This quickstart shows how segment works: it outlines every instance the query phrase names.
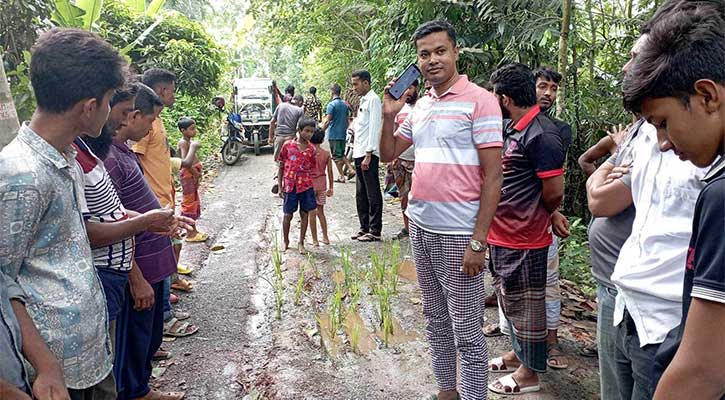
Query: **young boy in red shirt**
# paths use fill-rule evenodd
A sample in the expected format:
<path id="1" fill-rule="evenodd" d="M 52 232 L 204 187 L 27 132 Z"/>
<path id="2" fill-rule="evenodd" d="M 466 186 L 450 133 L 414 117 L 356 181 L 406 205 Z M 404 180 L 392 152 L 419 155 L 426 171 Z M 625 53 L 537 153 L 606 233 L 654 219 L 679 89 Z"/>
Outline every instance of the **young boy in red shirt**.
<path id="1" fill-rule="evenodd" d="M 289 248 L 289 234 L 291 222 L 294 213 L 300 208 L 301 224 L 298 249 L 301 254 L 305 254 L 304 241 L 307 229 L 309 213 L 317 208 L 317 204 L 313 185 L 312 172 L 316 167 L 315 146 L 309 142 L 317 125 L 315 120 L 304 117 L 298 123 L 297 139 L 289 140 L 283 144 L 279 157 L 278 185 L 282 189 L 279 194 L 284 200 L 283 205 L 284 218 L 283 223 L 283 230 L 284 252 Z"/>

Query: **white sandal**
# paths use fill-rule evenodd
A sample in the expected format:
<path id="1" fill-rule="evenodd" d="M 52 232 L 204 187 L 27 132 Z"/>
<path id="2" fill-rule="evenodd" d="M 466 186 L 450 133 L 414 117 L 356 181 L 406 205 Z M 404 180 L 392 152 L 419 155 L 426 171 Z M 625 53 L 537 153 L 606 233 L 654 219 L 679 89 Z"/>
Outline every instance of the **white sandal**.
<path id="1" fill-rule="evenodd" d="M 540 385 L 538 384 L 531 386 L 524 387 L 520 387 L 513 378 L 513 374 L 509 374 L 502 377 L 498 379 L 492 383 L 487 386 L 489 390 L 495 393 L 507 395 L 518 395 L 540 391 Z M 498 388 L 496 385 L 497 382 L 502 388 Z"/>
<path id="2" fill-rule="evenodd" d="M 519 367 L 513 368 L 507 366 L 503 358 L 504 357 L 497 357 L 489 361 L 489 367 L 488 371 L 491 373 L 510 373 L 515 371 Z"/>

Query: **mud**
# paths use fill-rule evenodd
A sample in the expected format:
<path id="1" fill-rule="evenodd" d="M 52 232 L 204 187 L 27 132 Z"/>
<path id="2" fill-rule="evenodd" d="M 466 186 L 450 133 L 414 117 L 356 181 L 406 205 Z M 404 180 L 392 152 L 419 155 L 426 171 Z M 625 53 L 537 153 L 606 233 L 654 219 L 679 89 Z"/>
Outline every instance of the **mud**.
<path id="1" fill-rule="evenodd" d="M 373 252 L 383 253 L 383 243 L 364 244 L 350 241 L 349 237 L 357 228 L 353 184 L 336 184 L 335 194 L 325 206 L 333 245 L 315 248 L 307 244 L 312 254 L 312 266 L 307 257 L 290 250 L 283 255 L 283 279 L 284 297 L 281 320 L 275 320 L 274 290 L 264 278 L 272 280 L 274 275 L 270 257 L 273 236 L 281 226 L 281 199 L 269 193 L 275 166 L 269 153 L 256 157 L 247 153 L 236 166 L 221 168 L 211 188 L 202 195 L 203 212 L 198 226 L 211 235 L 207 243 L 185 245 L 181 263 L 197 267 L 192 277 L 196 281 L 194 293 L 181 294 L 180 309 L 192 313 L 191 322 L 201 327 L 196 335 L 163 344 L 173 352 L 173 358 L 165 363 L 166 372 L 153 383 L 164 390 L 186 390 L 188 399 L 423 399 L 437 390 L 431 370 L 421 302 L 407 240 L 402 241 L 401 252 L 406 259 L 400 266 L 397 293 L 390 299 L 394 333 L 386 347 L 383 342 L 376 300 L 367 282 L 361 281 L 361 292 L 356 305 L 350 308 L 349 292 L 343 301 L 346 306 L 344 322 L 333 339 L 329 325 L 330 297 L 344 280 L 339 260 L 341 245 L 350 246 L 353 265 L 358 270 L 369 268 L 369 255 Z M 542 374 L 542 392 L 523 399 L 596 399 L 598 389 L 597 360 L 571 356 L 569 369 Z M 397 233 L 402 225 L 399 204 L 385 205 L 383 235 L 389 237 Z M 508 338 L 488 339 L 490 355 L 495 357 L 509 348 Z M 297 306 L 293 303 L 300 270 L 305 267 L 304 291 Z M 581 344 L 568 340 L 564 331 L 563 348 L 574 355 Z M 293 222 L 291 244 L 298 240 L 297 222 Z M 485 311 L 489 322 L 496 321 L 496 309 Z M 355 348 L 351 344 L 352 331 L 360 331 Z M 210 252 L 212 245 L 223 245 L 223 250 Z M 490 395 L 489 399 L 506 398 Z"/>

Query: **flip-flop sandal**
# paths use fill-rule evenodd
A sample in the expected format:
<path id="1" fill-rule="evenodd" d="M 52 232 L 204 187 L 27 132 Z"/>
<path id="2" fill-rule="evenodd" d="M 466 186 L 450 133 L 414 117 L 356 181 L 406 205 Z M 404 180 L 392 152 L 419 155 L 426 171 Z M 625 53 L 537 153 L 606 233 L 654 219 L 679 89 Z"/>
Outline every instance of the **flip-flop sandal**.
<path id="1" fill-rule="evenodd" d="M 169 299 L 169 303 L 171 304 L 175 304 L 179 303 L 180 299 L 179 296 L 175 295 L 174 293 L 170 293 Z"/>
<path id="2" fill-rule="evenodd" d="M 368 234 L 367 232 L 360 231 L 350 237 L 352 238 L 350 239 L 354 240 L 358 240 L 359 238 L 364 236 Z"/>
<path id="3" fill-rule="evenodd" d="M 358 241 L 363 242 L 376 242 L 381 241 L 381 237 L 380 236 L 376 236 L 372 234 L 368 233 L 368 234 L 362 236 L 357 239 Z"/>
<path id="4" fill-rule="evenodd" d="M 155 354 L 152 356 L 152 360 L 155 361 L 166 360 L 171 358 L 171 352 L 169 351 L 161 350 L 157 350 Z"/>
<path id="5" fill-rule="evenodd" d="M 489 325 L 488 325 L 483 328 L 483 333 L 485 337 L 499 337 L 504 335 L 500 328 L 498 324 L 495 325 L 493 324 Z"/>
<path id="6" fill-rule="evenodd" d="M 189 319 L 191 315 L 190 313 L 179 311 L 174 311 L 173 316 L 175 318 L 179 321 L 181 321 Z"/>
<path id="7" fill-rule="evenodd" d="M 513 372 L 517 370 L 518 366 L 514 368 L 512 367 L 508 367 L 504 361 L 503 357 L 497 357 L 489 361 L 489 367 L 488 371 L 492 373 L 508 373 Z"/>
<path id="8" fill-rule="evenodd" d="M 524 387 L 520 387 L 516 382 L 511 374 L 502 377 L 498 379 L 492 383 L 487 386 L 489 390 L 495 393 L 507 395 L 518 395 L 540 391 L 540 385 L 538 384 L 531 386 Z M 496 385 L 500 385 L 500 387 Z"/>
<path id="9" fill-rule="evenodd" d="M 191 237 L 187 237 L 185 240 L 186 242 L 193 243 L 205 242 L 209 238 L 207 234 L 205 233 L 197 232 L 196 236 Z"/>
<path id="10" fill-rule="evenodd" d="M 182 291 L 185 292 L 189 292 L 193 291 L 193 282 L 189 281 L 185 279 L 180 279 L 175 282 L 171 284 L 170 288 L 176 290 Z"/>
<path id="11" fill-rule="evenodd" d="M 164 329 L 164 336 L 179 337 L 185 337 L 190 336 L 194 334 L 198 331 L 198 327 L 190 324 L 189 322 L 180 322 L 177 318 L 173 318 L 165 324 Z"/>
<path id="12" fill-rule="evenodd" d="M 595 358 L 593 357 L 598 357 L 598 351 L 597 346 L 595 343 L 594 345 L 586 346 L 580 349 L 578 353 L 580 355 L 584 357 Z"/>
<path id="13" fill-rule="evenodd" d="M 178 264 L 177 267 L 177 272 L 178 274 L 187 275 L 191 274 L 194 270 L 194 268 L 187 267 L 180 264 Z"/>
<path id="14" fill-rule="evenodd" d="M 334 182 L 339 183 L 345 183 L 348 181 L 342 176 L 338 176 L 340 177 L 336 178 Z"/>
<path id="15" fill-rule="evenodd" d="M 564 369 L 568 368 L 568 364 L 566 361 L 566 357 L 564 353 L 559 345 L 549 347 L 547 357 L 547 364 L 550 368 L 555 369 Z"/>

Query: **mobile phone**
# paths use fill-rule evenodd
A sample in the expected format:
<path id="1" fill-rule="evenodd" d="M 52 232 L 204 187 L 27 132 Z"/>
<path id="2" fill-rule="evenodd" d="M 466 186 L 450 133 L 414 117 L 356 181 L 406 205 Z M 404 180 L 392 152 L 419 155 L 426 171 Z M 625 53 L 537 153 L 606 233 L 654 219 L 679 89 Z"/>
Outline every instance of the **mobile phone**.
<path id="1" fill-rule="evenodd" d="M 400 99 L 405 92 L 413 83 L 417 79 L 421 76 L 421 72 L 415 63 L 411 63 L 405 70 L 397 79 L 393 86 L 389 88 L 388 92 L 396 100 Z"/>

